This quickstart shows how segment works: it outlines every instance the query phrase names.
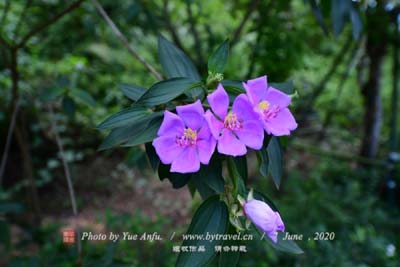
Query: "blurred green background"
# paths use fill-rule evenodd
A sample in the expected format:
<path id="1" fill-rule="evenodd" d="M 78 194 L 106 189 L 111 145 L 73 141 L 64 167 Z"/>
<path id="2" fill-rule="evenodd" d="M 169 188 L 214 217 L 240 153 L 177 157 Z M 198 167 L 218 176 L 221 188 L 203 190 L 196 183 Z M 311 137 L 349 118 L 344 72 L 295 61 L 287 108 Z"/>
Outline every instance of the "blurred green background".
<path id="1" fill-rule="evenodd" d="M 264 244 L 248 244 L 248 252 L 241 254 L 239 266 L 358 266 L 399 266 L 400 235 L 399 180 L 398 106 L 400 1 L 346 0 L 331 1 L 273 0 L 202 1 L 144 0 L 121 1 L 101 0 L 101 6 L 140 55 L 161 73 L 157 52 L 157 36 L 160 32 L 192 58 L 202 75 L 206 77 L 208 55 L 228 37 L 231 42 L 230 58 L 224 77 L 233 80 L 246 80 L 267 74 L 270 82 L 292 81 L 298 94 L 291 108 L 300 126 L 289 138 L 280 138 L 284 149 L 285 174 L 279 192 L 271 181 L 259 177 L 254 153 L 248 160 L 250 183 L 253 187 L 266 192 L 274 199 L 290 232 L 303 234 L 306 238 L 298 243 L 305 253 L 299 257 L 279 252 Z M 187 187 L 175 191 L 167 180 L 160 181 L 150 168 L 143 147 L 119 148 L 103 151 L 96 151 L 106 134 L 94 129 L 106 116 L 131 105 L 119 88 L 119 84 L 133 84 L 148 87 L 158 81 L 148 70 L 121 42 L 96 8 L 95 1 L 37 0 L 0 0 L 0 144 L 2 155 L 0 183 L 0 266 L 77 266 L 77 248 L 62 243 L 61 229 L 78 227 L 83 230 L 98 233 L 127 231 L 136 233 L 157 232 L 168 237 L 173 232 L 184 233 L 201 199 L 196 195 L 193 202 Z M 158 242 L 123 241 L 115 243 L 96 241 L 83 241 L 82 266 L 173 266 L 177 256 L 171 248 L 181 243 L 179 239 Z M 63 163 L 68 163 L 77 199 L 78 216 L 73 216 Z M 307 236 L 313 238 L 316 232 L 335 232 L 334 240 L 307 241 Z"/>

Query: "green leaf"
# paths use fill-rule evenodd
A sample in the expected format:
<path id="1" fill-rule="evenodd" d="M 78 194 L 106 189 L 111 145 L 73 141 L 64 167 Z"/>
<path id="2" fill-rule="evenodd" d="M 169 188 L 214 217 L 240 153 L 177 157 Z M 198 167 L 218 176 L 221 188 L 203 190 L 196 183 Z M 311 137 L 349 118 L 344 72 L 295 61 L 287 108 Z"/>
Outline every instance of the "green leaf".
<path id="1" fill-rule="evenodd" d="M 228 60 L 229 52 L 229 40 L 227 39 L 216 49 L 210 57 L 208 61 L 208 71 L 215 74 L 218 73 L 223 73 L 225 68 L 225 66 Z"/>
<path id="2" fill-rule="evenodd" d="M 187 234 L 196 235 L 204 235 L 226 234 L 228 225 L 228 210 L 224 202 L 220 201 L 218 196 L 212 196 L 202 203 L 196 212 L 188 229 Z M 216 254 L 214 247 L 222 244 L 223 240 L 215 240 L 210 242 L 209 240 L 184 240 L 182 246 L 196 246 L 194 247 L 204 246 L 205 250 L 204 252 L 180 252 L 176 263 L 176 267 L 203 266 L 211 262 Z"/>
<path id="3" fill-rule="evenodd" d="M 132 146 L 135 140 L 137 141 L 141 141 L 144 143 L 151 141 L 154 136 L 154 128 L 159 127 L 161 121 L 159 117 L 155 117 L 156 115 L 161 116 L 157 113 L 152 113 L 145 118 L 130 125 L 113 129 L 100 146 L 98 150 L 102 150 L 106 149 L 123 144 L 127 142 L 131 142 L 130 146 Z"/>
<path id="4" fill-rule="evenodd" d="M 239 250 L 235 250 L 237 251 L 232 251 L 226 252 L 222 251 L 220 254 L 218 267 L 233 267 L 237 266 L 239 260 L 240 254 Z M 241 245 L 241 241 L 239 240 L 227 240 L 223 242 L 223 246 L 227 246 L 232 247 L 230 246 L 235 246 L 239 247 Z M 228 234 L 232 235 L 237 234 L 237 233 L 234 227 L 230 224 L 229 223 L 228 230 Z"/>
<path id="5" fill-rule="evenodd" d="M 244 181 L 240 174 L 235 162 L 234 157 L 227 157 L 227 163 L 228 173 L 230 177 L 232 180 L 234 188 L 234 196 L 236 197 L 237 194 L 240 194 L 242 196 L 244 196 L 245 192 L 245 186 Z"/>
<path id="6" fill-rule="evenodd" d="M 278 138 L 276 137 L 272 137 L 268 145 L 267 150 L 269 161 L 269 170 L 276 186 L 278 190 L 281 182 L 281 181 L 283 170 L 283 162 L 282 153 Z"/>
<path id="7" fill-rule="evenodd" d="M 173 44 L 166 39 L 161 35 L 159 35 L 158 40 L 158 51 L 161 65 L 167 78 L 186 77 L 196 81 L 200 81 L 201 79 L 199 74 L 196 68 L 190 59 L 178 48 Z"/>
<path id="8" fill-rule="evenodd" d="M 39 97 L 40 100 L 44 102 L 48 102 L 56 100 L 59 97 L 65 93 L 65 88 L 61 87 L 53 87 L 45 90 Z"/>
<path id="9" fill-rule="evenodd" d="M 267 235 L 263 235 L 259 229 L 258 229 L 254 226 L 255 230 L 256 228 L 256 233 L 258 233 L 262 239 L 266 240 L 270 245 L 276 249 L 284 252 L 288 252 L 294 254 L 303 254 L 304 252 L 294 241 L 290 240 L 282 240 L 285 235 L 285 234 L 281 232 L 278 232 L 278 238 L 277 243 L 274 243 Z M 258 191 L 254 191 L 254 198 L 261 201 L 265 202 L 275 211 L 279 212 L 274 203 L 264 194 Z"/>
<path id="10" fill-rule="evenodd" d="M 67 96 L 62 98 L 62 106 L 64 111 L 69 117 L 73 117 L 75 115 L 76 107 L 75 103 L 72 98 L 71 98 Z"/>
<path id="11" fill-rule="evenodd" d="M 271 139 L 271 135 L 265 135 L 263 143 L 263 147 L 260 150 L 256 151 L 257 159 L 258 159 L 259 169 L 260 174 L 264 177 L 267 177 L 269 172 L 269 162 L 267 150 L 268 145 Z"/>
<path id="12" fill-rule="evenodd" d="M 138 101 L 142 95 L 146 92 L 147 89 L 146 88 L 134 85 L 120 84 L 119 86 L 125 96 L 134 101 Z"/>
<path id="13" fill-rule="evenodd" d="M 181 188 L 187 184 L 192 176 L 192 174 L 185 174 L 170 172 L 170 169 L 171 165 L 167 165 L 160 163 L 158 167 L 158 175 L 160 180 L 168 179 L 171 183 L 172 184 L 173 188 L 177 189 Z"/>
<path id="14" fill-rule="evenodd" d="M 164 104 L 174 99 L 185 92 L 192 88 L 198 87 L 199 83 L 191 79 L 187 78 L 174 78 L 162 81 L 155 84 L 148 90 L 144 93 L 142 97 L 137 102 L 147 106 L 155 106 L 160 104 Z"/>
<path id="15" fill-rule="evenodd" d="M 221 83 L 228 92 L 229 93 L 231 93 L 235 95 L 238 95 L 242 93 L 245 93 L 245 90 L 242 83 L 243 83 L 242 81 L 234 80 L 222 80 Z"/>
<path id="16" fill-rule="evenodd" d="M 269 163 L 267 151 L 264 147 L 258 151 L 256 151 L 257 159 L 258 159 L 259 169 L 260 174 L 264 177 L 267 177 L 268 175 L 269 167 Z"/>
<path id="17" fill-rule="evenodd" d="M 233 159 L 235 163 L 237 170 L 239 174 L 244 181 L 247 181 L 248 175 L 247 161 L 247 157 L 245 156 L 237 156 L 239 157 L 234 157 Z"/>
<path id="18" fill-rule="evenodd" d="M 158 129 L 160 128 L 162 121 L 162 117 L 158 114 L 155 118 L 150 121 L 147 126 L 144 130 L 135 134 L 125 143 L 121 146 L 134 146 L 145 143 L 150 142 L 156 138 L 157 136 Z"/>
<path id="19" fill-rule="evenodd" d="M 350 11 L 350 17 L 352 25 L 352 30 L 353 38 L 357 40 L 360 38 L 363 28 L 363 23 L 360 14 L 359 10 L 355 7 L 353 5 Z"/>
<path id="20" fill-rule="evenodd" d="M 288 82 L 278 83 L 269 83 L 269 87 L 270 86 L 287 94 L 289 94 L 289 95 L 294 93 L 294 86 L 292 81 L 286 81 Z"/>
<path id="21" fill-rule="evenodd" d="M 153 171 L 156 171 L 158 168 L 159 163 L 160 165 L 160 160 L 157 154 L 156 153 L 155 149 L 152 144 L 152 143 L 149 142 L 145 144 L 145 149 L 147 157 L 149 161 L 151 168 L 152 166 Z"/>
<path id="22" fill-rule="evenodd" d="M 347 0 L 334 0 L 336 1 L 331 1 L 331 18 L 332 22 L 333 30 L 336 36 L 338 36 L 342 31 L 344 27 L 345 23 L 349 18 L 349 14 L 351 7 L 352 9 L 351 1 Z"/>
<path id="23" fill-rule="evenodd" d="M 23 206 L 19 203 L 7 202 L 3 202 L 5 203 L 0 203 L 0 214 L 7 213 L 20 213 L 24 211 Z"/>
<path id="24" fill-rule="evenodd" d="M 200 171 L 194 174 L 193 175 L 192 183 L 200 194 L 203 199 L 205 199 L 213 195 L 221 193 L 224 191 L 224 181 L 222 175 L 222 166 L 220 158 L 215 154 L 208 165 L 202 165 Z"/>
<path id="25" fill-rule="evenodd" d="M 72 89 L 71 91 L 70 89 L 69 95 L 76 99 L 78 101 L 82 102 L 82 103 L 87 105 L 93 107 L 96 105 L 96 102 L 92 96 L 87 92 L 83 90 L 79 89 Z"/>
<path id="26" fill-rule="evenodd" d="M 118 128 L 119 127 L 127 126 L 133 123 L 138 122 L 146 118 L 150 115 L 154 113 L 147 109 L 142 107 L 131 107 L 118 112 L 110 116 L 97 126 L 97 129 L 101 130 Z"/>

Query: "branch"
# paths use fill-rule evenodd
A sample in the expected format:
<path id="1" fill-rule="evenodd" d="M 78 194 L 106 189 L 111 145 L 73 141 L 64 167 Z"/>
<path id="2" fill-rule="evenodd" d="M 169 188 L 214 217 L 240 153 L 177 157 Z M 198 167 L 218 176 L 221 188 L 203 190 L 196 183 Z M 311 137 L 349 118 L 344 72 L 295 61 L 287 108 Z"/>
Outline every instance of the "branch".
<path id="1" fill-rule="evenodd" d="M 15 107 L 13 111 L 6 139 L 6 143 L 4 149 L 1 163 L 0 168 L 0 189 L 1 187 L 4 173 L 8 157 L 9 150 L 11 143 L 14 130 L 16 122 L 17 115 L 19 111 L 20 107 L 20 100 L 17 100 Z"/>
<path id="2" fill-rule="evenodd" d="M 119 38 L 123 45 L 127 48 L 129 52 L 135 56 L 140 62 L 144 64 L 149 71 L 159 80 L 162 80 L 162 75 L 149 63 L 141 56 L 135 48 L 130 45 L 128 40 L 127 39 L 121 32 L 115 24 L 110 18 L 107 14 L 106 12 L 97 0 L 92 0 L 96 8 L 110 27 L 115 35 Z"/>
<path id="3" fill-rule="evenodd" d="M 57 124 L 56 119 L 54 115 L 53 109 L 51 105 L 49 105 L 50 120 L 51 122 L 52 131 L 54 134 L 58 148 L 59 152 L 59 155 L 63 164 L 64 171 L 67 182 L 73 214 L 75 218 L 78 216 L 78 212 L 77 208 L 76 199 L 69 167 L 65 156 L 64 151 L 63 145 L 59 134 L 57 128 Z M 78 228 L 77 231 L 77 237 L 78 243 L 77 241 L 78 257 L 78 262 L 82 261 L 81 260 L 82 251 L 80 235 Z"/>
<path id="4" fill-rule="evenodd" d="M 352 34 L 349 34 L 345 43 L 332 62 L 332 63 L 329 70 L 328 71 L 321 80 L 315 89 L 310 98 L 307 107 L 312 108 L 313 104 L 315 101 L 323 91 L 324 90 L 326 85 L 330 80 L 333 76 L 344 57 L 347 53 L 351 47 L 352 43 L 352 38 L 353 40 Z"/>
<path id="5" fill-rule="evenodd" d="M 253 0 L 250 4 L 248 9 L 246 13 L 241 22 L 237 28 L 234 32 L 230 46 L 233 47 L 237 42 L 246 23 L 250 17 L 251 15 L 257 8 L 260 3 L 260 0 Z M 272 0 L 271 3 L 273 2 Z"/>
<path id="6" fill-rule="evenodd" d="M 24 47 L 31 37 L 42 31 L 46 28 L 52 24 L 56 22 L 64 16 L 80 6 L 85 0 L 79 0 L 73 3 L 62 11 L 54 16 L 48 20 L 43 22 L 38 25 L 25 35 L 22 39 L 16 46 L 17 49 L 20 48 Z"/>

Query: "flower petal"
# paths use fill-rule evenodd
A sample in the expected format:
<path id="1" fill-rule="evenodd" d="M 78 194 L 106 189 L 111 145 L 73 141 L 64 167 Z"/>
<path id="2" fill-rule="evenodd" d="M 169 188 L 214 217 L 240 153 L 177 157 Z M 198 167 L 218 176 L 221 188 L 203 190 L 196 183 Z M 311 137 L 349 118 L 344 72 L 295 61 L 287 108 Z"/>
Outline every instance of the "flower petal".
<path id="1" fill-rule="evenodd" d="M 205 123 L 198 134 L 197 148 L 200 162 L 204 164 L 208 164 L 213 153 L 215 149 L 216 144 L 216 140 L 213 135 L 212 135 L 207 123 Z"/>
<path id="2" fill-rule="evenodd" d="M 223 120 L 227 114 L 227 112 L 229 105 L 229 98 L 227 93 L 221 84 L 219 84 L 216 90 L 212 93 L 207 96 L 207 99 L 210 105 L 212 110 L 219 118 Z"/>
<path id="3" fill-rule="evenodd" d="M 202 125 L 204 121 L 204 110 L 200 100 L 197 100 L 197 101 L 191 104 L 176 107 L 176 110 L 179 116 L 184 121 L 185 125 L 189 127 L 193 130 L 199 130 Z"/>
<path id="4" fill-rule="evenodd" d="M 207 122 L 212 134 L 214 137 L 214 138 L 218 139 L 222 130 L 224 127 L 223 123 L 216 118 L 215 117 L 210 110 L 207 110 L 204 116 Z"/>
<path id="5" fill-rule="evenodd" d="M 236 97 L 232 106 L 232 112 L 236 113 L 237 117 L 240 119 L 245 121 L 250 120 L 258 120 L 260 115 L 256 113 L 248 98 L 245 94 L 240 94 L 240 95 Z"/>
<path id="6" fill-rule="evenodd" d="M 176 137 L 168 136 L 162 136 L 155 139 L 154 139 L 152 143 L 156 151 L 156 152 L 160 159 L 163 164 L 170 164 L 176 159 L 178 155 L 182 152 L 183 148 L 176 143 L 175 138 Z"/>
<path id="7" fill-rule="evenodd" d="M 190 173 L 197 172 L 200 168 L 200 163 L 199 158 L 196 151 L 196 147 L 194 146 L 189 146 L 185 148 L 184 149 L 172 163 L 170 171 L 172 172 L 185 173 Z"/>
<path id="8" fill-rule="evenodd" d="M 238 137 L 240 141 L 244 143 L 247 146 L 253 149 L 257 150 L 261 149 L 261 148 L 263 144 L 264 134 L 264 130 L 261 121 L 253 120 L 251 121 L 245 121 L 243 124 L 243 128 L 235 131 L 235 133 Z"/>
<path id="9" fill-rule="evenodd" d="M 269 87 L 265 99 L 266 100 L 271 104 L 269 105 L 276 105 L 280 107 L 281 108 L 285 108 L 289 106 L 291 102 L 291 97 L 288 95 L 272 87 Z"/>
<path id="10" fill-rule="evenodd" d="M 181 118 L 177 115 L 171 112 L 167 111 L 165 111 L 163 121 L 158 131 L 158 135 L 161 136 L 172 136 L 181 135 L 183 132 L 185 127 L 183 122 Z"/>
<path id="11" fill-rule="evenodd" d="M 264 128 L 266 132 L 275 136 L 277 136 L 290 135 L 290 131 L 295 130 L 298 126 L 293 116 L 287 107 L 278 112 L 276 117 L 271 119 L 265 120 L 264 121 Z"/>
<path id="12" fill-rule="evenodd" d="M 246 146 L 233 135 L 232 131 L 225 129 L 222 133 L 221 137 L 218 140 L 218 152 L 222 154 L 228 155 L 237 156 L 245 155 L 247 151 Z"/>
<path id="13" fill-rule="evenodd" d="M 259 103 L 260 101 L 265 99 L 267 92 L 268 85 L 267 84 L 267 75 L 266 77 L 265 75 L 258 78 L 250 80 L 247 81 L 247 83 L 243 83 L 243 85 L 252 104 L 255 105 Z"/>
<path id="14" fill-rule="evenodd" d="M 266 233 L 276 231 L 276 226 L 275 222 L 276 218 L 275 212 L 271 209 L 269 205 L 262 201 L 254 199 L 249 201 L 244 204 L 244 210 L 246 217 L 250 219 L 259 229 Z"/>

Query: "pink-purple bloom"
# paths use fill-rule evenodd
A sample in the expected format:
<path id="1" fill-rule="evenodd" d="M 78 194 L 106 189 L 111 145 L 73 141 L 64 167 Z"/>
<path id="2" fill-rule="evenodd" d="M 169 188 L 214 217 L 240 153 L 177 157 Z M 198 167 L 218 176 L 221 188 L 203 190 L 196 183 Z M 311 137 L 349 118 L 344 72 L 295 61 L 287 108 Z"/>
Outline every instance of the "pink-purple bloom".
<path id="1" fill-rule="evenodd" d="M 246 81 L 248 83 L 243 83 L 249 99 L 254 109 L 259 115 L 266 133 L 276 136 L 290 135 L 290 131 L 297 129 L 297 124 L 288 107 L 291 102 L 291 97 L 280 91 L 268 85 L 266 75 L 258 78 Z"/>
<path id="2" fill-rule="evenodd" d="M 277 243 L 278 231 L 284 231 L 285 227 L 283 222 L 278 212 L 271 209 L 269 205 L 262 201 L 256 200 L 255 198 L 244 203 L 243 207 L 245 216 L 259 229 L 265 233 L 273 242 Z"/>
<path id="3" fill-rule="evenodd" d="M 233 103 L 231 110 L 228 110 L 229 106 L 229 98 L 227 93 L 221 84 L 219 84 L 217 90 L 207 96 L 207 99 L 213 112 L 213 113 L 209 110 L 206 111 L 205 117 L 208 123 L 212 134 L 218 142 L 217 148 L 219 153 L 227 155 L 238 156 L 245 155 L 247 151 L 246 146 L 257 150 L 262 148 L 264 135 L 262 126 L 258 118 L 258 114 L 254 112 L 253 108 L 246 95 L 242 94 L 236 97 Z"/>
<path id="4" fill-rule="evenodd" d="M 211 133 L 208 125 L 204 118 L 204 110 L 199 99 L 196 103 L 176 107 L 177 114 L 165 110 L 163 121 L 158 131 L 158 136 L 152 143 L 160 159 L 163 164 L 171 164 L 170 172 L 189 173 L 200 171 L 200 163 L 204 164 L 208 164 L 216 146 L 216 141 Z"/>

